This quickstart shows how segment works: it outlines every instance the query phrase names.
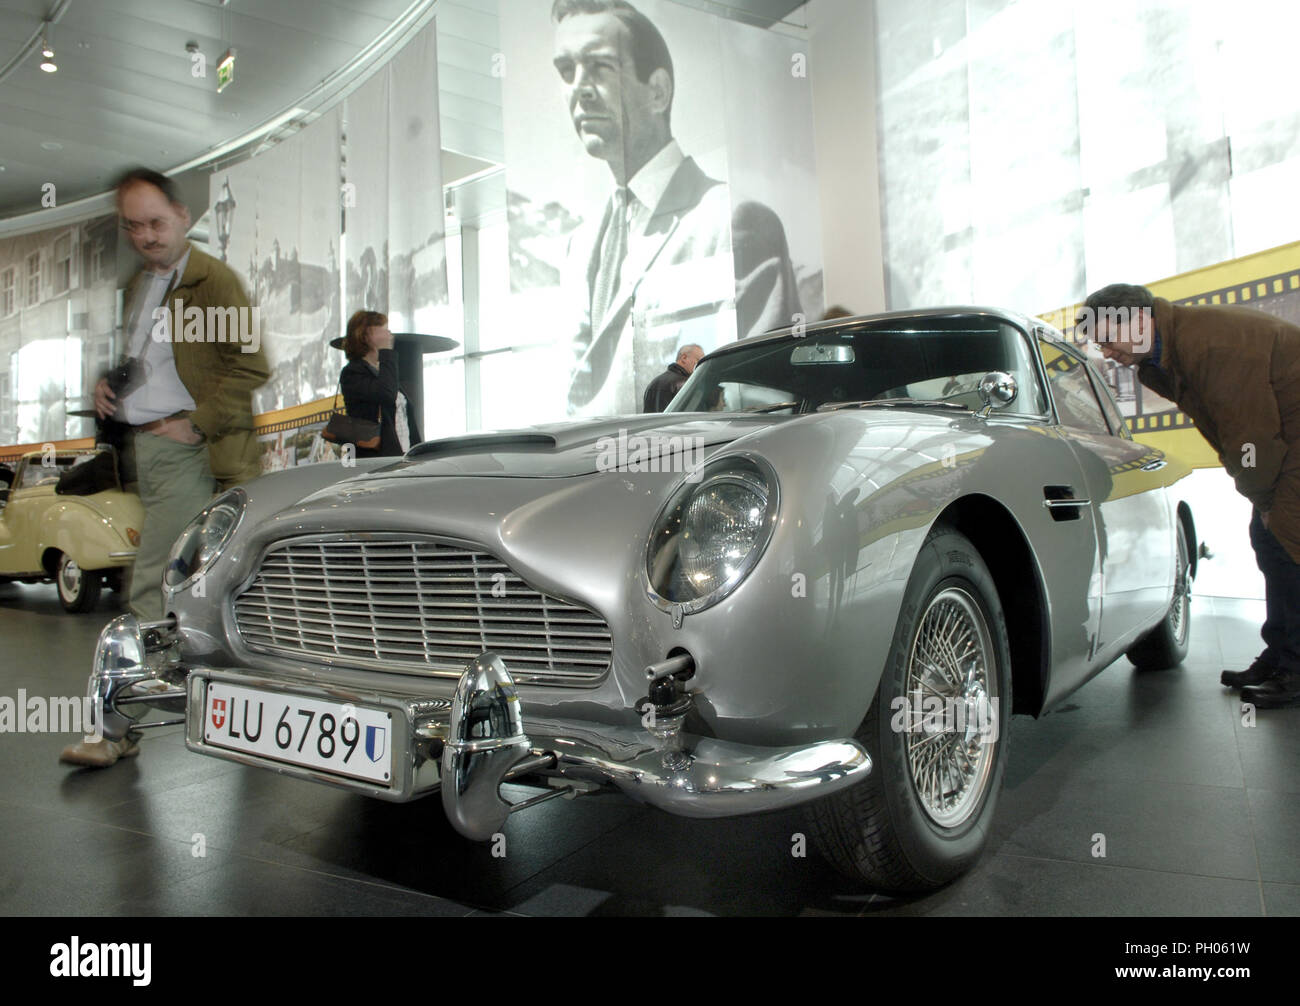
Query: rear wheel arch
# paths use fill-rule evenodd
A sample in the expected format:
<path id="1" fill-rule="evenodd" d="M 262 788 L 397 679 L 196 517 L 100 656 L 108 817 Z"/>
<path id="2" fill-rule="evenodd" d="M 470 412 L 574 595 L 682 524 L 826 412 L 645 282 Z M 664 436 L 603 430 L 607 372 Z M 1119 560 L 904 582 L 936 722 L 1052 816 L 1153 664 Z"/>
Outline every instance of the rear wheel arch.
<path id="1" fill-rule="evenodd" d="M 935 520 L 953 527 L 972 542 L 991 573 L 1003 608 L 1011 650 L 1013 697 L 1013 712 L 1037 716 L 1042 709 L 1050 661 L 1050 631 L 1045 586 L 1027 538 L 1010 511 L 1000 502 L 984 494 L 973 494 L 954 501 Z"/>

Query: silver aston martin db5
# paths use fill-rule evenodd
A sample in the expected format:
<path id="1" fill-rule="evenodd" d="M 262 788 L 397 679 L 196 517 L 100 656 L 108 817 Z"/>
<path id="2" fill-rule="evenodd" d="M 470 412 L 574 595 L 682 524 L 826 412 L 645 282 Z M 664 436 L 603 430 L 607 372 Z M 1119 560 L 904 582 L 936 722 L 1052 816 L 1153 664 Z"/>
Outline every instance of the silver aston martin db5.
<path id="1" fill-rule="evenodd" d="M 1110 393 L 1076 346 L 1036 319 L 984 308 L 952 308 L 841 320 L 728 344 L 703 358 L 666 413 L 572 422 L 423 442 L 403 458 L 308 466 L 264 477 L 216 498 L 177 540 L 164 577 L 167 619 L 147 624 L 123 615 L 103 630 L 89 687 L 106 736 L 122 737 L 151 705 L 182 709 L 189 750 L 397 802 L 437 794 L 454 828 L 472 840 L 490 840 L 511 814 L 544 800 L 610 789 L 683 817 L 729 817 L 803 804 L 815 842 L 834 865 L 875 889 L 934 888 L 969 868 L 987 840 L 1006 762 L 1011 714 L 1041 715 L 1122 655 L 1141 668 L 1173 666 L 1186 655 L 1196 537 L 1181 463 L 1133 440 Z M 509 803 L 502 784 L 518 784 L 536 795 Z"/>

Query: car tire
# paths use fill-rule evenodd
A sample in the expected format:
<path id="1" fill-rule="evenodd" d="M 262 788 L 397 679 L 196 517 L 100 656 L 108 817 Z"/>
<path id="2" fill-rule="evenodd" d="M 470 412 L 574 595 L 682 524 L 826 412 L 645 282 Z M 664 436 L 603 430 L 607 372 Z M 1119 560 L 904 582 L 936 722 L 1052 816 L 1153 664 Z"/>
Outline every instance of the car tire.
<path id="1" fill-rule="evenodd" d="M 988 840 L 1006 763 L 1012 702 L 1009 641 L 1002 607 L 992 576 L 971 541 L 952 528 L 940 525 L 930 532 L 917 557 L 905 593 L 891 649 L 876 696 L 856 736 L 872 758 L 871 773 L 856 786 L 808 805 L 809 828 L 820 851 L 841 872 L 876 889 L 901 892 L 934 889 L 958 877 L 978 859 Z M 972 748 L 970 734 L 945 727 L 962 725 L 956 718 L 929 721 L 944 728 L 927 733 L 926 718 L 909 711 L 907 694 L 941 681 L 951 685 L 964 676 L 965 684 L 950 689 L 957 703 L 984 700 L 987 729 Z M 938 628 L 949 629 L 967 640 L 962 657 L 947 662 L 948 677 L 937 677 L 942 661 L 932 660 L 929 670 L 916 659 L 918 651 L 930 648 Z M 938 778 L 953 781 L 951 807 L 934 785 L 933 761 L 924 760 L 930 744 L 947 744 Z M 975 771 L 960 785 L 961 754 L 975 750 Z M 951 732 L 952 743 L 925 739 Z"/>
<path id="2" fill-rule="evenodd" d="M 66 553 L 60 553 L 55 575 L 56 586 L 61 603 L 67 612 L 82 613 L 92 610 L 98 601 L 103 578 L 99 572 L 82 570 Z"/>
<path id="3" fill-rule="evenodd" d="M 1140 670 L 1165 670 L 1181 664 L 1189 650 L 1191 607 L 1191 591 L 1190 552 L 1183 523 L 1180 519 L 1177 523 L 1177 561 L 1174 594 L 1169 610 L 1161 623 L 1128 650 L 1126 656 Z"/>

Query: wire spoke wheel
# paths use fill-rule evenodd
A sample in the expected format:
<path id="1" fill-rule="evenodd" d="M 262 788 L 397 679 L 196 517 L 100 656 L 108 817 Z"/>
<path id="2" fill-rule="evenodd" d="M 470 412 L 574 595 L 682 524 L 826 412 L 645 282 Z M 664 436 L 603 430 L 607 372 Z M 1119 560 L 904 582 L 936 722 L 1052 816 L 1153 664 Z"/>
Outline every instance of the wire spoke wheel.
<path id="1" fill-rule="evenodd" d="M 1190 625 L 1189 610 L 1191 598 L 1191 579 L 1185 539 L 1180 534 L 1178 541 L 1177 565 L 1174 598 L 1169 615 L 1170 630 L 1179 647 L 1186 644 Z"/>
<path id="2" fill-rule="evenodd" d="M 997 751 L 997 686 L 996 657 L 988 626 L 977 601 L 963 588 L 951 585 L 934 596 L 920 621 L 910 651 L 905 690 L 909 713 L 906 756 L 911 782 L 921 808 L 936 826 L 949 829 L 963 825 L 978 809 L 992 777 Z"/>

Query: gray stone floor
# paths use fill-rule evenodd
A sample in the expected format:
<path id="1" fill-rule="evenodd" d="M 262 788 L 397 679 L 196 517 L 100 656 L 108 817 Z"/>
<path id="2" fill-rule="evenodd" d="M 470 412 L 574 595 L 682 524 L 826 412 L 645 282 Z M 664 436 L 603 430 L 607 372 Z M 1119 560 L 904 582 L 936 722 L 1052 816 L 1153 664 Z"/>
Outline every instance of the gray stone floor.
<path id="1" fill-rule="evenodd" d="M 1196 598 L 1191 658 L 1180 670 L 1137 674 L 1125 660 L 1113 665 L 1043 720 L 1014 719 L 1010 761 L 989 849 L 971 874 L 936 894 L 905 901 L 856 890 L 815 856 L 793 858 L 790 837 L 804 828 L 797 812 L 709 823 L 675 819 L 615 796 L 547 803 L 508 822 L 504 859 L 454 835 L 435 800 L 399 807 L 186 753 L 179 726 L 153 732 L 140 755 L 105 771 L 75 770 L 56 764 L 67 735 L 0 733 L 0 915 L 338 915 L 599 914 L 1248 916 L 1300 914 L 1300 709 L 1259 712 L 1255 726 L 1243 725 L 1235 698 L 1216 680 L 1222 666 L 1244 667 L 1257 651 L 1262 602 Z M 0 695 L 80 695 L 98 630 L 113 613 L 110 594 L 93 615 L 64 615 L 51 587 L 0 586 Z M 1105 837 L 1105 858 L 1093 856 L 1098 834 Z M 193 855 L 200 835 L 207 854 Z"/>

